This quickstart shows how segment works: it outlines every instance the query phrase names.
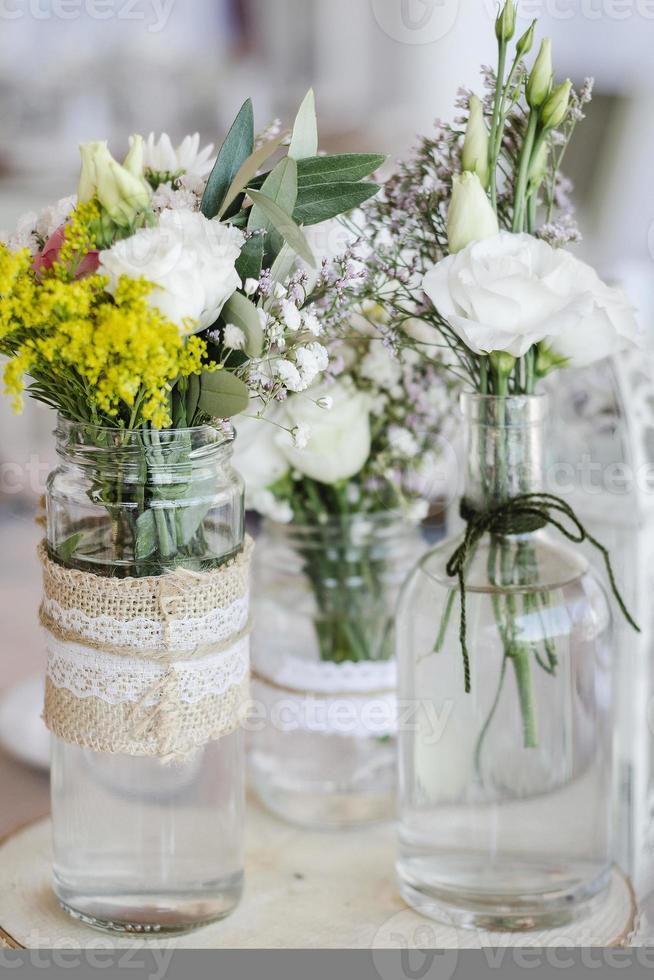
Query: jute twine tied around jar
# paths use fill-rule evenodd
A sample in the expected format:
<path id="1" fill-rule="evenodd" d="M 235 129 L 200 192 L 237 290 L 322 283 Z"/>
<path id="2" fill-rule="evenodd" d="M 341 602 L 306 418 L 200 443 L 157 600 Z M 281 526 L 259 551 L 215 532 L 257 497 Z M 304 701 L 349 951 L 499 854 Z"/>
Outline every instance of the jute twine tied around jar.
<path id="1" fill-rule="evenodd" d="M 249 568 L 254 542 L 248 537 L 240 554 L 213 571 L 199 573 L 179 568 L 159 576 L 118 579 L 66 568 L 52 561 L 43 542 L 39 548 L 44 587 L 40 618 L 46 632 L 48 655 L 44 717 L 48 729 L 66 742 L 97 751 L 174 759 L 184 758 L 192 749 L 235 731 L 244 721 L 249 695 Z"/>

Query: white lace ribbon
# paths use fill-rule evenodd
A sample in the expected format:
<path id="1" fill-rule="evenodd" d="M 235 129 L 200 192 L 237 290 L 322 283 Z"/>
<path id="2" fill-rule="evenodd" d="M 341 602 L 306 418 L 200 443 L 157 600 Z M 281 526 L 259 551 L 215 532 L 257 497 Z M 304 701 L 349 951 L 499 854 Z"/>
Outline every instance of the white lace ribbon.
<path id="1" fill-rule="evenodd" d="M 396 664 L 394 660 L 349 662 L 338 663 L 310 660 L 268 651 L 270 656 L 255 658 L 252 691 L 253 698 L 263 706 L 268 723 L 277 730 L 288 732 L 303 730 L 314 733 L 355 737 L 382 737 L 393 735 L 397 730 Z"/>
<path id="2" fill-rule="evenodd" d="M 47 676 L 56 689 L 64 689 L 80 699 L 94 697 L 109 705 L 141 702 L 144 706 L 155 705 L 158 699 L 157 688 L 166 675 L 174 674 L 178 700 L 186 704 L 196 704 L 208 697 L 221 695 L 244 681 L 249 673 L 249 638 L 245 636 L 226 648 L 200 658 L 181 661 L 166 665 L 142 658 L 110 654 L 79 643 L 61 641 L 46 631 L 47 659 Z"/>
<path id="3" fill-rule="evenodd" d="M 164 640 L 171 649 L 182 652 L 192 651 L 199 646 L 217 645 L 242 632 L 248 623 L 249 595 L 245 594 L 223 608 L 216 608 L 201 616 L 183 619 L 172 618 L 167 622 L 143 616 L 127 620 L 121 620 L 105 614 L 91 617 L 81 610 L 62 606 L 53 597 L 43 596 L 42 611 L 63 631 L 83 637 L 98 646 L 132 648 L 136 651 L 141 650 L 155 649 L 164 645 Z"/>

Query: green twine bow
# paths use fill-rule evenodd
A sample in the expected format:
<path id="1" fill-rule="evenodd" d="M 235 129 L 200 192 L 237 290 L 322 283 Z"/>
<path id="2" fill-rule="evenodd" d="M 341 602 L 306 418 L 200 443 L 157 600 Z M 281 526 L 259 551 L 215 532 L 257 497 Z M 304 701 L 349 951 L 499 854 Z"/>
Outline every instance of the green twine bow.
<path id="1" fill-rule="evenodd" d="M 549 525 L 554 526 L 571 542 L 578 544 L 588 541 L 602 554 L 613 594 L 624 617 L 636 631 L 640 633 L 640 628 L 628 611 L 617 586 L 608 550 L 586 530 L 572 508 L 562 498 L 546 493 L 529 493 L 516 496 L 483 511 L 476 510 L 464 499 L 461 504 L 460 513 L 467 524 L 464 539 L 451 556 L 446 565 L 447 575 L 458 578 L 461 606 L 459 635 L 463 659 L 465 687 L 466 694 L 470 692 L 470 663 L 466 640 L 466 600 L 465 571 L 468 559 L 485 533 L 501 535 L 528 533 Z M 560 517 L 566 518 L 572 525 L 572 529 L 562 523 Z"/>

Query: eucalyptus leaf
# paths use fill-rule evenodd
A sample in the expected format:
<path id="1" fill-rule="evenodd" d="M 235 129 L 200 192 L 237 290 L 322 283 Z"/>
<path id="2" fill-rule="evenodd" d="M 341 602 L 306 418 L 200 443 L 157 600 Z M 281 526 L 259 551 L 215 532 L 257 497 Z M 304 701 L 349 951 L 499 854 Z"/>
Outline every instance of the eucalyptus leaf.
<path id="1" fill-rule="evenodd" d="M 314 156 L 318 149 L 318 133 L 314 91 L 310 88 L 301 105 L 295 120 L 288 155 L 297 161 Z"/>
<path id="2" fill-rule="evenodd" d="M 338 181 L 353 182 L 360 180 L 374 172 L 385 162 L 386 158 L 383 154 L 365 153 L 349 153 L 335 155 L 315 156 L 300 160 L 298 164 L 298 184 L 300 188 L 313 184 L 324 183 L 334 183 Z"/>
<path id="3" fill-rule="evenodd" d="M 287 243 L 312 267 L 316 266 L 315 258 L 301 230 L 290 216 L 264 194 L 259 191 L 248 189 L 248 193 L 255 204 L 259 205 L 270 220 L 275 229 L 279 232 Z"/>
<path id="4" fill-rule="evenodd" d="M 212 372 L 204 371 L 201 377 L 201 388 L 199 402 L 199 409 L 211 418 L 230 418 L 244 411 L 249 406 L 249 390 L 243 381 L 230 372 L 223 370 Z"/>
<path id="5" fill-rule="evenodd" d="M 293 269 L 296 258 L 296 253 L 294 249 L 286 243 L 285 243 L 275 259 L 270 269 L 270 276 L 272 284 L 284 282 Z M 268 308 L 274 301 L 274 296 L 272 293 L 264 305 L 264 308 Z"/>
<path id="6" fill-rule="evenodd" d="M 252 101 L 247 98 L 237 115 L 222 145 L 207 183 L 201 204 L 201 212 L 210 219 L 218 214 L 233 180 L 244 161 L 252 154 L 254 146 L 254 121 Z"/>
<path id="7" fill-rule="evenodd" d="M 157 534 L 155 518 L 152 510 L 148 509 L 140 514 L 136 521 L 136 531 L 135 556 L 137 560 L 142 560 L 154 553 L 157 545 Z"/>
<path id="8" fill-rule="evenodd" d="M 260 234 L 255 234 L 245 242 L 235 266 L 237 272 L 243 283 L 249 278 L 258 280 L 260 276 L 263 262 L 264 250 L 264 235 Z"/>
<path id="9" fill-rule="evenodd" d="M 293 215 L 294 219 L 298 224 L 307 225 L 314 225 L 350 211 L 359 206 L 365 201 L 376 194 L 380 189 L 380 185 L 370 182 L 347 183 L 339 182 L 328 184 L 317 184 L 302 188 L 298 193 L 297 203 Z"/>
<path id="10" fill-rule="evenodd" d="M 239 292 L 235 292 L 225 305 L 222 314 L 223 319 L 226 324 L 233 324 L 242 330 L 246 338 L 245 353 L 250 357 L 259 357 L 263 349 L 264 337 L 258 310 L 251 300 Z"/>
<path id="11" fill-rule="evenodd" d="M 284 134 L 282 133 L 273 139 L 265 143 L 251 154 L 242 164 L 236 174 L 224 198 L 221 206 L 217 214 L 218 218 L 222 218 L 232 202 L 258 172 L 262 166 L 275 152 L 284 138 Z"/>
<path id="12" fill-rule="evenodd" d="M 295 160 L 289 157 L 284 157 L 276 166 L 262 185 L 260 193 L 263 194 L 290 216 L 293 212 L 298 197 L 297 164 Z M 262 229 L 266 231 L 273 227 L 273 223 L 260 206 L 255 204 L 251 210 L 248 222 L 248 230 L 252 231 Z"/>
<path id="13" fill-rule="evenodd" d="M 298 187 L 302 188 L 313 184 L 328 183 L 334 183 L 338 181 L 355 182 L 368 176 L 380 167 L 385 162 L 386 158 L 383 154 L 363 153 L 348 153 L 335 155 L 315 156 L 304 159 L 298 161 Z M 249 186 L 259 190 L 269 175 L 265 173 L 253 178 Z"/>

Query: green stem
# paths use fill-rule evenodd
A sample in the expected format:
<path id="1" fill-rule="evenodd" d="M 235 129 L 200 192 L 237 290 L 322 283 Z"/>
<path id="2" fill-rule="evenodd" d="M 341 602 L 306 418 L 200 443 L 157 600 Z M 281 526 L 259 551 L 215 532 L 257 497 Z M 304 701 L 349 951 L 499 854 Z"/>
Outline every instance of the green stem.
<path id="1" fill-rule="evenodd" d="M 529 648 L 523 644 L 517 644 L 513 651 L 511 658 L 515 674 L 521 711 L 523 730 L 523 740 L 525 748 L 533 748 L 537 746 L 538 742 L 532 670 L 531 669 Z"/>
<path id="2" fill-rule="evenodd" d="M 527 127 L 520 157 L 519 167 L 514 196 L 514 207 L 512 231 L 516 233 L 524 230 L 524 216 L 526 200 L 526 195 L 532 152 L 536 135 L 539 115 L 536 110 L 530 109 Z"/>
<path id="3" fill-rule="evenodd" d="M 498 68 L 490 138 L 491 156 L 490 163 L 490 184 L 491 202 L 496 211 L 497 203 L 496 170 L 497 156 L 495 148 L 501 140 L 501 111 L 503 100 L 503 88 L 507 46 L 506 41 L 500 40 L 498 44 Z"/>

